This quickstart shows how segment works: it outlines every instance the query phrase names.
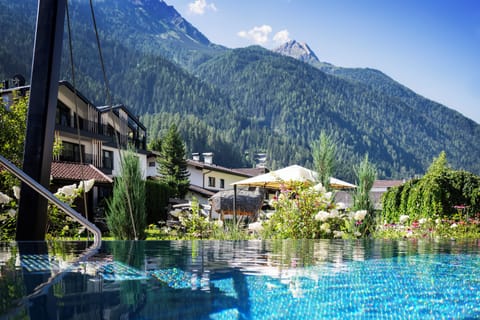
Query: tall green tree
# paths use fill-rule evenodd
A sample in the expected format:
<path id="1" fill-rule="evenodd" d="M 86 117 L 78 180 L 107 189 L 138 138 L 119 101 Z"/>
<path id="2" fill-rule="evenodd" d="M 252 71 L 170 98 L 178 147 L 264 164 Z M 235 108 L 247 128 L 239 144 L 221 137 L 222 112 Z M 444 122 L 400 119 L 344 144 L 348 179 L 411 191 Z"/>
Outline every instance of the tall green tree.
<path id="1" fill-rule="evenodd" d="M 370 197 L 370 192 L 377 177 L 377 168 L 368 160 L 368 154 L 366 154 L 363 160 L 358 166 L 354 167 L 355 174 L 357 175 L 357 187 L 353 194 L 353 204 L 352 209 L 356 211 L 362 210 L 367 211 L 361 225 L 358 226 L 359 231 L 364 235 L 370 234 L 373 230 L 376 224 L 375 210 L 373 201 Z"/>
<path id="2" fill-rule="evenodd" d="M 175 192 L 174 196 L 181 198 L 184 197 L 188 189 L 190 183 L 189 178 L 189 174 L 187 167 L 185 145 L 179 133 L 175 124 L 173 124 L 169 129 L 162 141 L 160 153 L 160 156 L 157 161 L 159 165 L 158 170 L 161 180 L 169 185 Z"/>
<path id="3" fill-rule="evenodd" d="M 322 130 L 319 139 L 312 143 L 312 153 L 314 164 L 315 169 L 318 173 L 319 176 L 318 179 L 327 190 L 330 190 L 330 178 L 332 175 L 335 168 L 337 153 L 337 141 L 333 137 Z"/>
<path id="4" fill-rule="evenodd" d="M 140 164 L 138 158 L 132 150 L 120 151 L 124 154 L 121 158 L 121 174 L 115 180 L 112 198 L 107 200 L 107 206 L 106 219 L 109 229 L 114 237 L 121 240 L 140 240 L 145 239 L 146 218 L 145 201 L 145 182 L 142 178 Z"/>
<path id="5" fill-rule="evenodd" d="M 369 163 L 368 154 L 366 154 L 364 158 L 360 164 L 354 170 L 357 176 L 357 187 L 353 195 L 353 210 L 367 210 L 368 213 L 373 213 L 374 209 L 373 203 L 371 199 L 369 194 L 372 188 L 377 176 L 376 168 L 370 161 Z"/>

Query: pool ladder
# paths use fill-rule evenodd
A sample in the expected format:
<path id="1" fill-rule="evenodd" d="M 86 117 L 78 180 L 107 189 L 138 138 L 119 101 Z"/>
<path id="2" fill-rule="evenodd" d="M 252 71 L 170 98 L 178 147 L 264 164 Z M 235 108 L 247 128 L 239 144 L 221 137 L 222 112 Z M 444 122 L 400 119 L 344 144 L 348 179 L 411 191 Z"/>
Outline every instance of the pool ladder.
<path id="1" fill-rule="evenodd" d="M 79 213 L 66 204 L 55 197 L 52 193 L 39 183 L 33 179 L 5 158 L 0 155 L 0 163 L 10 172 L 19 179 L 37 192 L 45 198 L 54 204 L 65 213 L 83 226 L 93 234 L 94 241 L 91 250 L 95 251 L 99 249 L 101 245 L 101 233 L 98 228 Z"/>

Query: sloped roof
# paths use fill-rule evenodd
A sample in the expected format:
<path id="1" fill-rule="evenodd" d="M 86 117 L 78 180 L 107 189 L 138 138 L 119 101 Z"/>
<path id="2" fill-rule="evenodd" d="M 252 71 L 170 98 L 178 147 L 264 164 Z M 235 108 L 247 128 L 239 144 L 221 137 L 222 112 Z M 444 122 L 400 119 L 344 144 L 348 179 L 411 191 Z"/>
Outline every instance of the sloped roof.
<path id="1" fill-rule="evenodd" d="M 51 174 L 53 179 L 64 180 L 79 181 L 84 180 L 95 179 L 95 183 L 105 183 L 109 184 L 114 181 L 94 166 L 90 164 L 85 164 L 66 162 L 58 162 L 54 161 L 51 165 Z"/>
<path id="2" fill-rule="evenodd" d="M 265 167 L 256 167 L 254 168 L 236 168 L 232 169 L 238 172 L 241 172 L 252 177 L 255 176 L 267 173 L 270 171 Z"/>
<path id="3" fill-rule="evenodd" d="M 232 169 L 217 165 L 213 164 L 209 164 L 204 162 L 188 159 L 187 160 L 187 164 L 191 166 L 203 169 L 206 169 L 214 171 L 222 172 L 234 175 L 245 177 L 250 177 L 253 175 L 252 174 L 241 169 Z"/>
<path id="4" fill-rule="evenodd" d="M 405 184 L 405 180 L 375 180 L 372 188 L 388 188 L 398 186 L 403 184 L 404 182 Z"/>
<path id="5" fill-rule="evenodd" d="M 191 184 L 190 184 L 188 189 L 192 192 L 194 192 L 206 197 L 210 197 L 214 195 L 216 192 L 203 188 L 202 187 Z"/>

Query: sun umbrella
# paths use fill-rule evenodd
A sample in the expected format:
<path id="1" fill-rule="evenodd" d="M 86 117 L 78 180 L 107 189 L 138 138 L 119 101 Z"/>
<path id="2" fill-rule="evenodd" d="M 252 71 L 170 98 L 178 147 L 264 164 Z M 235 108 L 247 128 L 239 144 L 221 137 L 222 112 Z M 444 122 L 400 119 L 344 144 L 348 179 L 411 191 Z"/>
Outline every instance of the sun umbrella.
<path id="1" fill-rule="evenodd" d="M 357 186 L 353 184 L 347 182 L 333 177 L 331 177 L 330 180 L 330 187 L 334 189 L 349 189 L 356 188 Z"/>
<path id="2" fill-rule="evenodd" d="M 298 165 L 294 165 L 287 167 L 264 174 L 243 180 L 234 183 L 231 185 L 242 186 L 259 187 L 271 189 L 281 189 L 285 187 L 288 187 L 296 183 L 312 184 L 316 182 L 317 173 L 313 171 Z"/>

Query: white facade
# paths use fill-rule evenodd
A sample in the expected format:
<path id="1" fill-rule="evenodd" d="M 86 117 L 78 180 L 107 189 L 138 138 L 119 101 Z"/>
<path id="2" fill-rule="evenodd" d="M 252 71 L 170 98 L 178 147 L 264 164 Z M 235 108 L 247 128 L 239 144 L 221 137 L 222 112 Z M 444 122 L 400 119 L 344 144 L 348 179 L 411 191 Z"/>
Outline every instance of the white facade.
<path id="1" fill-rule="evenodd" d="M 112 177 L 120 175 L 120 155 L 119 151 L 129 145 L 133 145 L 137 156 L 139 160 L 143 179 L 148 176 L 147 169 L 146 130 L 136 118 L 132 116 L 125 106 L 116 106 L 109 108 L 95 106 L 79 93 L 75 100 L 75 92 L 69 83 L 61 82 L 59 86 L 58 101 L 55 131 L 56 138 L 62 142 L 62 154 L 54 160 L 61 161 L 90 163 Z"/>

